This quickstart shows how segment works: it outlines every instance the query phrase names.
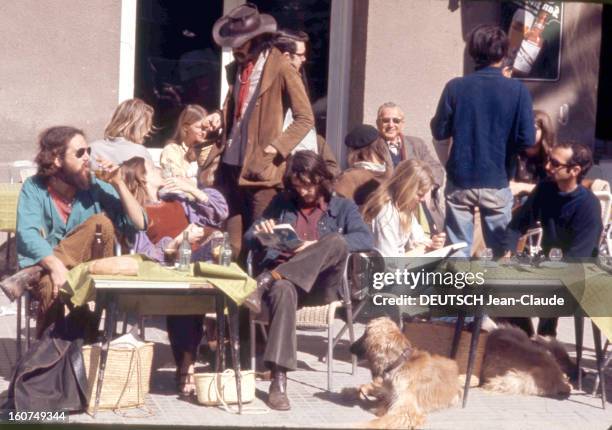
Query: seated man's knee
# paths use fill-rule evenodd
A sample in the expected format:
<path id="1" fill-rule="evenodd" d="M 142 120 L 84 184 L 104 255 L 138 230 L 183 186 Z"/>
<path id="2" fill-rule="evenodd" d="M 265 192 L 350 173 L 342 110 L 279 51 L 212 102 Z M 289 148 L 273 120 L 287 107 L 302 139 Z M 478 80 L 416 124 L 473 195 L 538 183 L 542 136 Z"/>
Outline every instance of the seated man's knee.
<path id="1" fill-rule="evenodd" d="M 332 233 L 323 237 L 320 241 L 325 243 L 325 247 L 329 247 L 336 253 L 343 255 L 347 255 L 349 251 L 348 249 L 348 245 L 346 241 L 343 236 L 339 233 Z"/>
<path id="2" fill-rule="evenodd" d="M 269 295 L 271 301 L 276 302 L 289 302 L 297 304 L 297 291 L 295 286 L 289 281 L 282 279 L 274 282 L 270 288 Z"/>

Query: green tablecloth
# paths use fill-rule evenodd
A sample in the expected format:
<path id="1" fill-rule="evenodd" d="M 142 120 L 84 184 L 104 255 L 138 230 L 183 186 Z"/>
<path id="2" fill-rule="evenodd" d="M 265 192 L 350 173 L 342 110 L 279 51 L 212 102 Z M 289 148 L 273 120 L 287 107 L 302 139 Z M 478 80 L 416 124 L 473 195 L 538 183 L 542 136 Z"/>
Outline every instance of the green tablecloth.
<path id="1" fill-rule="evenodd" d="M 137 259 L 139 267 L 137 276 L 124 276 L 96 275 L 95 279 L 100 278 L 117 280 L 162 281 L 172 281 L 194 283 L 210 283 L 222 291 L 237 304 L 241 305 L 249 294 L 256 289 L 256 281 L 251 278 L 234 263 L 227 267 L 213 264 L 199 262 L 191 265 L 189 274 L 164 267 L 158 263 L 139 255 L 134 255 L 129 257 Z M 61 290 L 69 295 L 72 303 L 79 306 L 95 299 L 95 290 L 93 286 L 93 278 L 88 269 L 90 262 L 78 265 L 69 272 L 67 285 Z"/>
<path id="2" fill-rule="evenodd" d="M 480 261 L 448 261 L 446 265 L 446 270 L 471 272 L 484 271 L 486 280 L 502 279 L 507 280 L 560 280 L 576 299 L 584 311 L 600 329 L 608 339 L 612 339 L 612 275 L 593 263 L 570 263 L 563 267 L 555 268 L 524 266 L 507 266 L 499 265 L 495 267 L 484 267 Z"/>

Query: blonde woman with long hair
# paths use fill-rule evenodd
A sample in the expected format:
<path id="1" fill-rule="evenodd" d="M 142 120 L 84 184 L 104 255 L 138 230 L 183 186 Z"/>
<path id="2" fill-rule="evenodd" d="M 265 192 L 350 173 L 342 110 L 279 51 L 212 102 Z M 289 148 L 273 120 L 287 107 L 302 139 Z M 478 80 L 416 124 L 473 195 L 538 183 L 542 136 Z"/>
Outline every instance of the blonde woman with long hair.
<path id="1" fill-rule="evenodd" d="M 411 159 L 399 163 L 395 169 L 393 175 L 384 181 L 380 186 L 369 198 L 362 210 L 364 221 L 370 225 L 374 236 L 375 246 L 381 253 L 385 257 L 417 256 L 444 246 L 446 239 L 445 233 L 434 234 L 431 238 L 427 238 L 425 233 L 418 221 L 419 205 L 424 202 L 434 183 L 431 169 L 427 164 L 419 160 Z"/>
<path id="2" fill-rule="evenodd" d="M 186 106 L 179 116 L 174 134 L 164 148 L 161 154 L 160 164 L 166 175 L 173 177 L 185 177 L 197 182 L 198 166 L 198 156 L 202 156 L 199 152 L 206 149 L 202 148 L 206 140 L 208 129 L 206 120 L 207 112 L 204 108 L 198 105 L 192 104 Z M 210 145 L 205 147 L 210 151 Z"/>
<path id="3" fill-rule="evenodd" d="M 92 167 L 96 167 L 98 158 L 108 160 L 118 165 L 131 158 L 137 156 L 152 162 L 151 156 L 143 144 L 145 139 L 150 133 L 153 127 L 153 108 L 142 100 L 137 98 L 133 98 L 124 101 L 117 106 L 109 123 L 105 128 L 104 139 L 90 143 L 92 151 L 90 159 Z"/>

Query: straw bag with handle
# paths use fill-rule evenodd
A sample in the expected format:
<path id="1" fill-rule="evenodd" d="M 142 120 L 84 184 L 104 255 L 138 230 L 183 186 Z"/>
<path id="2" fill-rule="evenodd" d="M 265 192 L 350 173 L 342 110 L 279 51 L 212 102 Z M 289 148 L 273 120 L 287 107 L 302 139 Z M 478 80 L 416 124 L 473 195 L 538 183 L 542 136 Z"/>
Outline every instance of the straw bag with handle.
<path id="1" fill-rule="evenodd" d="M 213 406 L 233 404 L 237 404 L 238 400 L 234 370 L 228 369 L 221 373 L 198 373 L 194 375 L 198 402 L 204 405 Z M 240 371 L 241 375 L 241 382 L 242 402 L 247 403 L 252 402 L 255 397 L 255 373 L 251 370 Z"/>

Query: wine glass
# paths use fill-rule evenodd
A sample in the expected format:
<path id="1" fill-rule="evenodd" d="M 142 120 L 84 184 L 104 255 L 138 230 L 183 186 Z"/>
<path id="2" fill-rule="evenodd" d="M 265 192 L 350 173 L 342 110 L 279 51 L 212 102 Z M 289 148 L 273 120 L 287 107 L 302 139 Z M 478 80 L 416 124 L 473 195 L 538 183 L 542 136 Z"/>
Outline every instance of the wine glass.
<path id="1" fill-rule="evenodd" d="M 550 261 L 556 263 L 561 261 L 563 257 L 562 249 L 558 248 L 551 248 L 549 251 L 548 256 Z"/>
<path id="2" fill-rule="evenodd" d="M 491 262 L 493 258 L 493 250 L 490 248 L 485 248 L 479 252 L 479 257 L 483 262 L 483 266 L 487 266 L 491 265 Z"/>

